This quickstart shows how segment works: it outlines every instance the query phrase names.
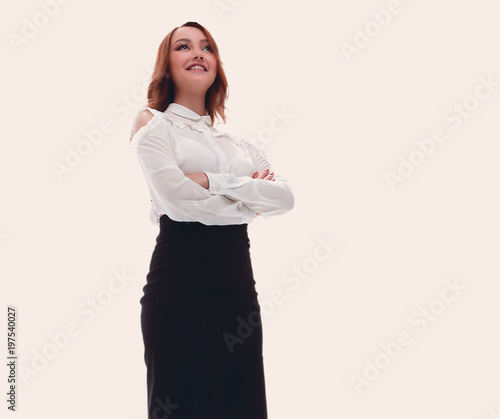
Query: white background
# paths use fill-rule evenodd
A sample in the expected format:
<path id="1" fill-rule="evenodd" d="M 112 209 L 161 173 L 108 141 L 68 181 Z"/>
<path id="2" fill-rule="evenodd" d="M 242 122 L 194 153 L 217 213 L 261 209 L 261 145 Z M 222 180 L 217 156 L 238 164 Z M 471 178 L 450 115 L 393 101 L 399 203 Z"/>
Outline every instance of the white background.
<path id="1" fill-rule="evenodd" d="M 18 382 L 16 418 L 119 418 L 142 419 L 146 418 L 146 382 L 139 303 L 158 229 L 149 222 L 149 196 L 143 175 L 127 139 L 135 110 L 146 102 L 147 71 L 153 67 L 160 41 L 175 27 L 194 20 L 205 26 L 217 41 L 229 82 L 228 123 L 217 127 L 239 135 L 259 137 L 275 170 L 290 180 L 296 199 L 295 209 L 286 215 L 257 220 L 249 226 L 253 266 L 261 304 L 265 307 L 264 352 L 269 418 L 487 419 L 500 417 L 499 310 L 499 137 L 500 77 L 498 1 L 358 1 L 181 1 L 105 2 L 71 0 L 43 21 L 43 8 L 38 1 L 10 2 L 1 15 L 2 41 L 2 144 L 0 156 L 1 204 L 0 220 L 1 340 L 6 345 L 7 305 L 18 307 Z M 60 177 L 53 167 L 66 164 L 68 152 L 84 145 L 85 131 L 95 130 L 108 118 L 113 127 L 89 153 Z M 391 188 L 386 178 L 388 171 L 398 175 L 399 156 L 408 159 L 411 153 L 416 162 L 412 173 Z M 424 141 L 439 127 L 447 136 L 428 156 L 419 151 L 416 140 Z M 412 343 L 388 357 L 381 345 L 395 341 L 401 332 L 409 334 Z M 115 271 L 129 276 L 126 286 L 114 294 L 108 290 Z M 19 46 L 11 40 L 36 18 L 39 25 Z M 271 131 L 277 110 L 293 116 L 279 130 Z M 316 251 L 320 239 L 338 244 L 333 254 Z M 442 293 L 447 280 L 464 286 L 461 291 Z M 2 368 L 2 400 L 6 399 L 8 369 Z M 291 269 L 301 269 L 304 280 L 291 283 Z M 468 117 L 457 117 L 453 106 L 469 107 Z M 481 78 L 498 83 L 490 90 L 478 86 Z M 427 322 L 418 311 L 426 308 L 437 315 Z M 66 325 L 73 324 L 78 335 L 64 338 Z M 356 43 L 360 48 L 350 56 L 341 51 Z M 98 296 L 106 303 L 91 307 L 88 299 Z M 391 16 L 383 28 L 374 16 Z M 378 14 L 390 4 L 398 13 Z M 59 349 L 50 337 L 59 336 Z M 5 345 L 2 364 L 8 363 Z M 2 401 L 2 418 L 8 409 Z"/>

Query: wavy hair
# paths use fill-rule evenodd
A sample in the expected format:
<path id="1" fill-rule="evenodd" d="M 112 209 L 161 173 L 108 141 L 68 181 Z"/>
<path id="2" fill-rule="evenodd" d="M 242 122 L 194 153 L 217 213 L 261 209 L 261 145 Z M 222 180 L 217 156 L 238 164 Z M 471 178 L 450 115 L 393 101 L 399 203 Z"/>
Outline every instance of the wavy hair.
<path id="1" fill-rule="evenodd" d="M 156 61 L 149 86 L 147 91 L 148 107 L 164 112 L 168 106 L 174 99 L 174 85 L 169 73 L 169 53 L 171 46 L 172 38 L 175 32 L 179 27 L 176 27 L 163 39 L 159 47 Z M 180 27 L 192 27 L 200 29 L 206 37 L 217 62 L 217 74 L 215 80 L 206 93 L 205 100 L 205 105 L 208 115 L 212 118 L 212 126 L 217 113 L 225 124 L 226 121 L 225 110 L 225 102 L 228 96 L 228 85 L 226 76 L 222 66 L 217 45 L 210 32 L 201 25 L 196 22 L 187 22 Z"/>

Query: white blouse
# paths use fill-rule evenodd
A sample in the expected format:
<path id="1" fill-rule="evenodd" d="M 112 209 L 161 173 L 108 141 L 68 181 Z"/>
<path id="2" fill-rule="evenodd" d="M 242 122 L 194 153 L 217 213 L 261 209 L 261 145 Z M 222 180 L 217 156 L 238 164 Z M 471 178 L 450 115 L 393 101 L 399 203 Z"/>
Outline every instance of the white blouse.
<path id="1" fill-rule="evenodd" d="M 130 146 L 136 153 L 146 179 L 151 199 L 150 222 L 158 225 L 161 214 L 166 214 L 175 221 L 197 221 L 207 225 L 221 225 L 250 223 L 260 213 L 264 217 L 286 213 L 294 207 L 294 197 L 289 184 L 281 175 L 274 173 L 275 181 L 252 178 L 253 173 L 268 169 L 271 174 L 273 170 L 260 146 L 216 130 L 211 124 L 210 115 L 201 116 L 188 108 L 177 103 L 170 103 L 164 113 L 149 107 L 140 108 L 132 125 Z M 185 176 L 203 171 L 210 181 L 208 190 Z M 137 117 L 146 108 L 154 115 L 149 121 L 136 132 L 134 128 Z"/>

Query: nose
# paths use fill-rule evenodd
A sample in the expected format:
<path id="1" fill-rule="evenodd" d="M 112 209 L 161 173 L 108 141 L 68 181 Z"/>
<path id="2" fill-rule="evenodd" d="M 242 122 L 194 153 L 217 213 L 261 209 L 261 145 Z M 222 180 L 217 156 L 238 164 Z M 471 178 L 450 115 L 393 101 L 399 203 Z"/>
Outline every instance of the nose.
<path id="1" fill-rule="evenodd" d="M 197 51 L 193 50 L 195 54 L 194 59 L 203 59 L 203 57 L 202 50 Z"/>

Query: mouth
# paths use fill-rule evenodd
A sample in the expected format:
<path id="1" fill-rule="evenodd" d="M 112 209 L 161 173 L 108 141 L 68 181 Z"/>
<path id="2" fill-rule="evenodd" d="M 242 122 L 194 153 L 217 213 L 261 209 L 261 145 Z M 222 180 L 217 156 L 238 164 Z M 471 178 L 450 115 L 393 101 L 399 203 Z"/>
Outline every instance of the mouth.
<path id="1" fill-rule="evenodd" d="M 186 70 L 189 71 L 202 71 L 206 72 L 207 70 L 204 66 L 200 65 L 193 65 Z"/>

